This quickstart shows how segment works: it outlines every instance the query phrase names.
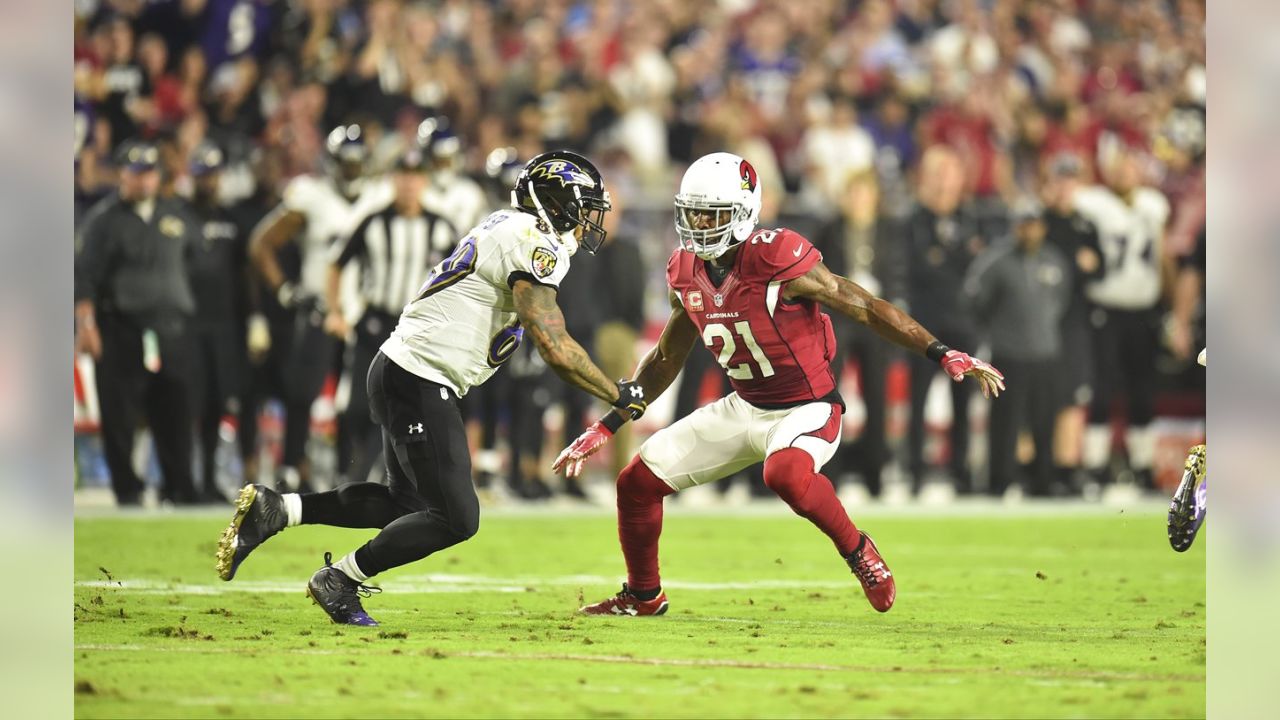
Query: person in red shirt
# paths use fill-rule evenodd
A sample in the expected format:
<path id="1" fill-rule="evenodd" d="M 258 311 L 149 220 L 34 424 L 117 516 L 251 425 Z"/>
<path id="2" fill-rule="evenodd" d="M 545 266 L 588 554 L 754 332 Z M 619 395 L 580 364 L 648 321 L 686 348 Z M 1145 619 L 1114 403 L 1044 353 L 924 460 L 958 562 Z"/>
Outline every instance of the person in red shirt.
<path id="1" fill-rule="evenodd" d="M 942 106 L 929 115 L 922 123 L 922 133 L 926 146 L 945 143 L 961 157 L 968 176 L 967 186 L 971 193 L 980 199 L 998 195 L 1008 186 L 1010 170 L 1008 160 L 996 143 L 996 127 L 992 117 L 993 101 L 986 89 L 975 89 L 953 104 Z"/>
<path id="2" fill-rule="evenodd" d="M 829 365 L 836 348 L 830 320 L 819 306 L 834 309 L 871 328 L 886 339 L 938 361 L 956 381 L 975 377 L 985 394 L 994 395 L 1004 388 L 1003 376 L 991 365 L 945 346 L 904 312 L 826 268 L 813 244 L 791 229 L 756 229 L 762 190 L 754 167 L 742 157 L 722 152 L 700 157 L 686 172 L 676 199 L 676 227 L 681 243 L 667 263 L 672 313 L 659 342 L 640 363 L 631 385 L 647 403 L 669 387 L 699 337 L 726 372 L 735 391 L 653 435 L 617 479 L 619 533 L 629 577 L 618 595 L 581 609 L 585 614 L 660 615 L 669 607 L 657 569 L 664 496 L 692 486 L 708 483 L 763 461 L 765 484 L 833 541 L 877 611 L 888 611 L 897 594 L 892 575 L 872 540 L 854 525 L 837 498 L 831 481 L 819 472 L 838 448 L 844 407 Z M 583 465 L 631 416 L 612 412 L 587 430 L 556 459 L 555 467 L 571 477 L 580 474 Z"/>

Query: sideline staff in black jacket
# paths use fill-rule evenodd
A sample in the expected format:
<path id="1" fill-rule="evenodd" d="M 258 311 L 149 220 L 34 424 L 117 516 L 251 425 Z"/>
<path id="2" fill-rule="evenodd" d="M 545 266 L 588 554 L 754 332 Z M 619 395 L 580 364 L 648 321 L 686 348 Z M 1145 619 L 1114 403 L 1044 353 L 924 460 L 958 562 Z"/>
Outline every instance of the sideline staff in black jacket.
<path id="1" fill-rule="evenodd" d="M 934 146 L 925 153 L 920 168 L 920 205 L 908 219 L 905 233 L 909 254 L 908 295 L 911 314 L 935 333 L 940 341 L 952 347 L 971 347 L 977 344 L 976 330 L 962 302 L 962 287 L 969 265 L 984 246 L 976 219 L 963 208 L 965 175 L 963 165 L 954 152 L 942 146 Z M 924 411 L 927 392 L 934 378 L 941 371 L 936 363 L 920 357 L 913 359 L 911 367 L 911 413 L 908 436 L 913 491 L 918 492 L 924 479 Z M 969 442 L 968 411 L 971 383 L 949 383 L 953 416 L 950 432 L 950 471 L 958 493 L 972 492 L 971 477 L 967 461 Z"/>
<path id="2" fill-rule="evenodd" d="M 139 410 L 143 412 L 153 435 L 163 479 L 162 498 L 177 503 L 193 502 L 191 469 L 192 423 L 188 386 L 190 357 L 185 328 L 195 306 L 186 267 L 187 254 L 199 227 L 182 201 L 157 197 L 160 181 L 158 149 L 150 143 L 130 142 L 122 146 L 119 191 L 99 202 L 90 212 L 78 234 L 75 278 L 76 350 L 94 356 L 106 459 L 119 505 L 139 505 L 142 485 L 132 466 L 133 439 Z"/>

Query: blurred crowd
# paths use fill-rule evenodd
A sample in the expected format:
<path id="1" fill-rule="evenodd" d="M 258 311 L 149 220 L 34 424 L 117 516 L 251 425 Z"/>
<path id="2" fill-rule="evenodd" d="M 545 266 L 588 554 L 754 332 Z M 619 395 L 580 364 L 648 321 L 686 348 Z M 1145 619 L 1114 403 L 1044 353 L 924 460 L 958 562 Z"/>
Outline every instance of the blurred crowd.
<path id="1" fill-rule="evenodd" d="M 253 297 L 257 271 L 244 248 L 296 176 L 333 174 L 325 147 L 332 127 L 358 125 L 369 156 L 361 172 L 378 178 L 419 142 L 424 121 L 446 125 L 457 142 L 432 182 L 478 182 L 490 208 L 506 204 L 503 169 L 552 148 L 572 148 L 596 160 L 615 199 L 611 252 L 590 260 L 561 299 L 572 330 L 617 367 L 630 366 L 665 313 L 662 267 L 673 242 L 670 201 L 685 166 L 706 151 L 729 150 L 751 160 L 766 195 L 760 224 L 792 226 L 819 245 L 829 266 L 907 309 L 947 344 L 987 353 L 1010 377 L 1010 395 L 977 410 L 964 385 L 951 386 L 941 434 L 926 399 L 938 373 L 850 323 L 836 323 L 840 348 L 832 364 L 865 409 L 828 474 L 879 495 L 884 471 L 898 467 L 916 490 L 936 478 L 966 492 L 1068 495 L 1117 479 L 1151 488 L 1156 416 L 1196 416 L 1203 408 L 1203 381 L 1190 362 L 1203 343 L 1205 42 L 1204 0 L 792 0 L 577 2 L 561 0 L 77 0 L 75 33 L 76 223 L 127 181 L 130 143 L 144 139 L 158 150 L 160 198 L 216 206 L 240 253 L 232 338 L 234 375 L 192 411 L 258 424 L 242 411 L 279 392 L 253 380 L 248 321 L 276 299 Z M 583 489 L 548 477 L 546 454 L 598 411 L 551 379 L 537 357 L 524 353 L 501 372 L 507 383 L 470 400 L 478 479 L 527 498 Z M 696 351 L 674 396 L 676 418 L 725 390 L 709 354 Z M 247 477 L 256 472 L 259 449 L 245 444 L 239 444 Z M 216 183 L 196 157 L 217 149 Z M 212 489 L 210 459 L 193 484 Z M 332 352 L 332 374 L 342 377 L 344 352 Z M 344 479 L 341 466 L 316 483 Z"/>

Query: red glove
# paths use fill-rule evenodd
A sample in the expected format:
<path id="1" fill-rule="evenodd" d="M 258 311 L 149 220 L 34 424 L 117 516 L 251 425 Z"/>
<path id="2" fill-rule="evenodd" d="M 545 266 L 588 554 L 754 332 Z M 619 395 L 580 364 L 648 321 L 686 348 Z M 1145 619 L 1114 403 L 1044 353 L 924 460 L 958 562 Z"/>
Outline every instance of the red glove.
<path id="1" fill-rule="evenodd" d="M 966 375 L 976 378 L 980 384 L 984 397 L 998 397 L 1000 391 L 1005 389 L 1004 378 L 1003 374 L 990 364 L 959 351 L 949 349 L 942 358 L 941 364 L 945 372 L 956 382 L 962 381 Z"/>
<path id="2" fill-rule="evenodd" d="M 563 450 L 557 458 L 553 465 L 553 470 L 558 471 L 563 468 L 566 477 L 571 478 L 579 476 L 587 459 L 605 445 L 614 433 L 606 427 L 599 420 L 585 431 L 568 447 Z"/>

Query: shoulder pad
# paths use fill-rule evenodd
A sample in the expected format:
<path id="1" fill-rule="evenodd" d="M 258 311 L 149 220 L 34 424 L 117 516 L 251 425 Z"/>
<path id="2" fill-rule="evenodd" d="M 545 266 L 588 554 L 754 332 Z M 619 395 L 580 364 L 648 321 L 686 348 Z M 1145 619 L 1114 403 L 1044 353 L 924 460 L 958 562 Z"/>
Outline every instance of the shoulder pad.
<path id="1" fill-rule="evenodd" d="M 743 245 L 741 252 L 747 253 L 742 259 L 741 269 L 744 275 L 765 281 L 790 280 L 800 276 L 812 269 L 822 258 L 821 253 L 803 236 L 787 228 L 757 230 Z"/>

